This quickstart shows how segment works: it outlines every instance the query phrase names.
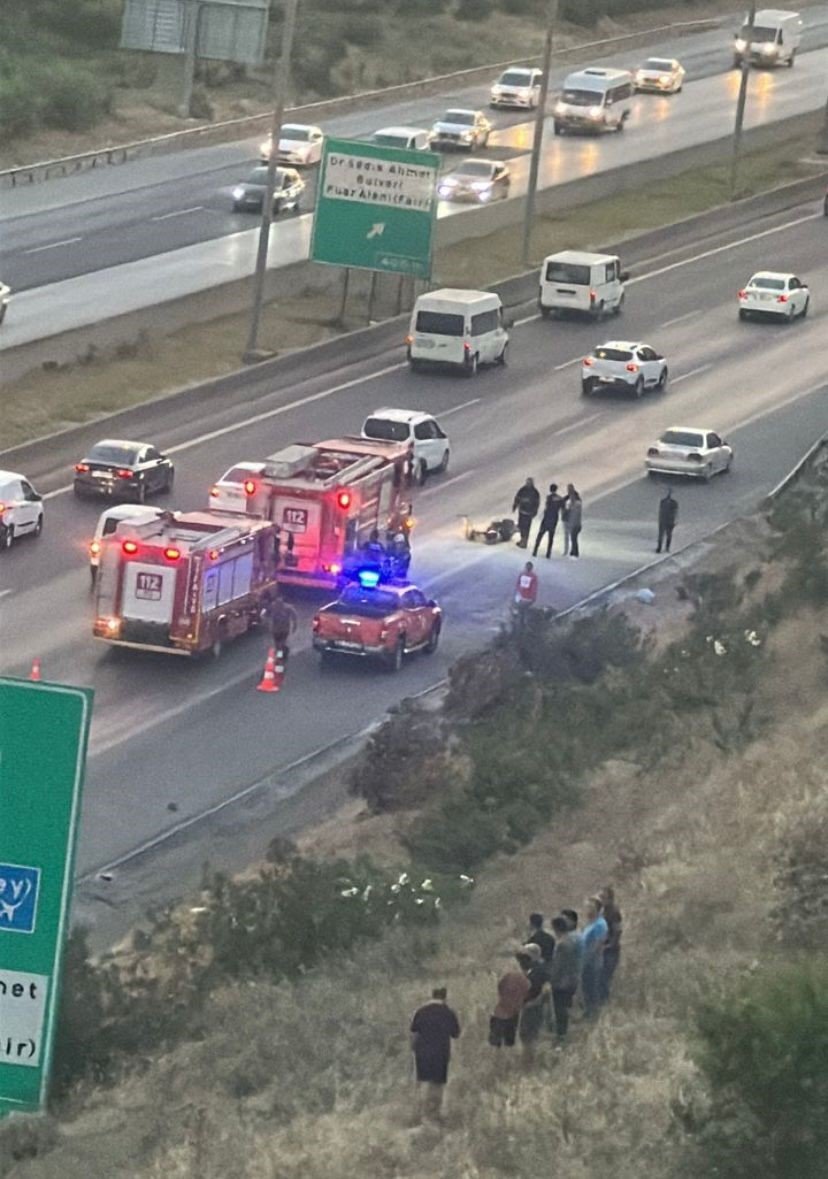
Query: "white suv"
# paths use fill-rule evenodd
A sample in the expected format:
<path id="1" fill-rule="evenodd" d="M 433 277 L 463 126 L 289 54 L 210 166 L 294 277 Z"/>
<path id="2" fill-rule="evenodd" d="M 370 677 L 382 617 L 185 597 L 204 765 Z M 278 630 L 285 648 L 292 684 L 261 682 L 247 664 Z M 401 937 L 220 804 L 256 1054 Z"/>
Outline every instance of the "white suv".
<path id="1" fill-rule="evenodd" d="M 418 411 L 389 408 L 380 408 L 365 420 L 361 433 L 363 438 L 413 443 L 415 477 L 422 483 L 429 472 L 446 472 L 450 458 L 450 441 L 433 415 Z"/>
<path id="2" fill-rule="evenodd" d="M 611 341 L 596 348 L 583 360 L 581 376 L 583 395 L 588 396 L 601 389 L 612 390 L 620 389 L 637 398 L 642 396 L 646 388 L 664 392 L 668 379 L 668 367 L 666 359 L 647 344 L 618 341 Z"/>
<path id="3" fill-rule="evenodd" d="M 9 549 L 18 537 L 25 534 L 39 536 L 43 526 L 44 511 L 41 497 L 22 474 L 0 470 L 0 550 Z"/>

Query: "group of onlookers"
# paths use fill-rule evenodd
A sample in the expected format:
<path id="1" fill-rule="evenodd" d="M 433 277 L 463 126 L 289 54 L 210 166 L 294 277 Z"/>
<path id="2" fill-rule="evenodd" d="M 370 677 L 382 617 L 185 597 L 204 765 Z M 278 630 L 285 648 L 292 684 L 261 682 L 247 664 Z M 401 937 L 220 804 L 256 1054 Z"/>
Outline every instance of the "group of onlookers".
<path id="1" fill-rule="evenodd" d="M 539 1037 L 544 1030 L 554 1034 L 556 1051 L 562 1048 L 566 1040 L 574 1001 L 579 992 L 585 1020 L 593 1020 L 610 997 L 612 981 L 621 955 L 622 916 L 609 885 L 587 900 L 583 922 L 575 910 L 563 909 L 551 921 L 549 930 L 541 913 L 530 914 L 526 938 L 515 952 L 516 967 L 506 971 L 497 982 L 497 1002 L 489 1021 L 489 1043 L 497 1049 L 513 1047 L 519 1038 L 526 1062 L 532 1062 Z M 448 1006 L 446 988 L 435 988 L 431 1001 L 416 1011 L 410 1026 L 417 1078 L 423 1089 L 425 1115 L 436 1119 L 440 1114 L 444 1087 L 447 1080 L 452 1040 L 461 1035 L 457 1014 Z"/>
<path id="2" fill-rule="evenodd" d="M 546 495 L 532 555 L 537 557 L 542 541 L 546 539 L 546 557 L 550 559 L 555 535 L 559 522 L 563 524 L 564 538 L 564 555 L 578 558 L 579 554 L 579 538 L 582 526 L 582 498 L 572 483 L 568 483 L 565 495 L 558 494 L 558 484 L 552 482 Z M 517 514 L 518 547 L 527 549 L 532 524 L 541 509 L 541 497 L 532 477 L 528 477 L 515 494 L 511 510 Z"/>

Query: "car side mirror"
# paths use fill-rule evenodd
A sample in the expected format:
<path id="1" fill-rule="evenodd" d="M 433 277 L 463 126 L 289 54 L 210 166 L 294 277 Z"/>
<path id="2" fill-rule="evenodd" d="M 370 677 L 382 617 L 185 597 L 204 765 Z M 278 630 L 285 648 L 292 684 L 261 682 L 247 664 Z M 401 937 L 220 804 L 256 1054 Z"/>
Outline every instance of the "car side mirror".
<path id="1" fill-rule="evenodd" d="M 629 282 L 630 274 L 626 271 L 622 271 L 619 275 L 619 280 L 624 283 Z"/>

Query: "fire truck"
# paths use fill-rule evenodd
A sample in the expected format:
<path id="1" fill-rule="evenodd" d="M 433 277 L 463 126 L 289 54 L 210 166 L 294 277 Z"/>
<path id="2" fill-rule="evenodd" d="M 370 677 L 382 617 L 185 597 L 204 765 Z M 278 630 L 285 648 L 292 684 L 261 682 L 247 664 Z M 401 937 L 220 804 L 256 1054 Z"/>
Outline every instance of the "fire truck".
<path id="1" fill-rule="evenodd" d="M 94 636 L 111 644 L 178 655 L 219 654 L 224 643 L 257 625 L 266 595 L 276 586 L 277 530 L 271 522 L 231 513 L 206 510 L 185 513 L 164 512 L 156 519 L 141 523 L 124 522 L 103 542 L 96 588 Z"/>
<path id="2" fill-rule="evenodd" d="M 387 534 L 405 526 L 412 469 L 412 444 L 346 437 L 310 444 L 293 444 L 266 459 L 261 476 L 246 483 L 246 512 L 264 517 L 278 526 L 280 542 L 278 581 L 284 584 L 332 588 L 339 587 L 349 566 L 376 528 L 384 541 Z"/>

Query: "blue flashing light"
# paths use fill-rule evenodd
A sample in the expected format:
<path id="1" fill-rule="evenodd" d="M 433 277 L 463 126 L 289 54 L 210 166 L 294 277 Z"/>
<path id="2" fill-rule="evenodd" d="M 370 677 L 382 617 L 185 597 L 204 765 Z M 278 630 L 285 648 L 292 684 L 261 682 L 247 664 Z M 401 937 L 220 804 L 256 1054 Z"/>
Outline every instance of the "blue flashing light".
<path id="1" fill-rule="evenodd" d="M 380 573 L 376 570 L 361 570 L 358 574 L 358 579 L 362 588 L 367 589 L 371 589 L 376 588 L 380 581 Z"/>

